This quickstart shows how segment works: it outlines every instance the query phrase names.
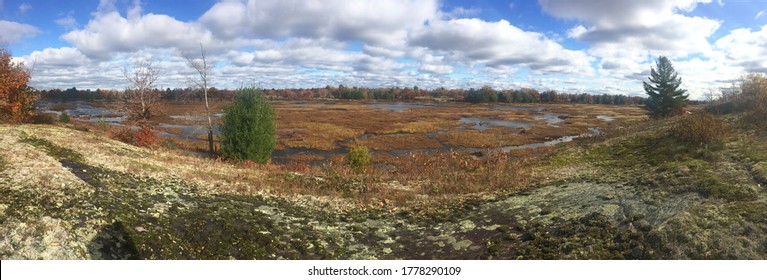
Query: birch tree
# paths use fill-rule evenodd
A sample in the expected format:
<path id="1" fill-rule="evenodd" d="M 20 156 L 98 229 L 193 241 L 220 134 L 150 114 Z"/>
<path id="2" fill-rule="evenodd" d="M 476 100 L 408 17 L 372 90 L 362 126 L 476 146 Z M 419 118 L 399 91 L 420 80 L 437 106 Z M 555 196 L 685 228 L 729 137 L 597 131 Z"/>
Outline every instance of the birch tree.
<path id="1" fill-rule="evenodd" d="M 154 84 L 158 78 L 159 74 L 159 70 L 149 61 L 139 61 L 134 64 L 132 68 L 125 68 L 123 72 L 126 79 L 130 82 L 130 86 L 126 90 L 122 99 L 122 107 L 128 114 L 128 118 L 141 124 L 145 124 L 151 116 L 156 115 L 157 108 L 160 97 L 160 92 L 154 90 Z"/>
<path id="2" fill-rule="evenodd" d="M 214 156 L 213 129 L 212 115 L 210 107 L 208 92 L 209 75 L 212 67 L 208 63 L 203 45 L 200 42 L 200 58 L 193 58 L 185 53 L 183 55 L 187 62 L 187 64 L 197 72 L 198 77 L 192 80 L 196 87 L 200 89 L 203 93 L 206 113 L 207 118 L 208 140 L 209 152 L 211 156 Z"/>

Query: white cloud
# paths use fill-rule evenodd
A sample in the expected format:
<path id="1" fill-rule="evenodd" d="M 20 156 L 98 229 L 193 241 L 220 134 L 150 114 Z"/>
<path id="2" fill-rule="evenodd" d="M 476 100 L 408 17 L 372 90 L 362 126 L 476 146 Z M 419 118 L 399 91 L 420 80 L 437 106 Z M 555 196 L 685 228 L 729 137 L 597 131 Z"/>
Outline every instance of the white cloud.
<path id="1" fill-rule="evenodd" d="M 626 48 L 646 50 L 651 53 L 661 53 L 671 56 L 687 56 L 691 54 L 710 52 L 711 48 L 707 40 L 721 25 L 718 21 L 706 18 L 685 16 L 678 12 L 692 11 L 699 3 L 707 3 L 711 1 L 678 0 L 674 1 L 655 0 L 647 1 L 623 1 L 605 0 L 601 1 L 583 0 L 538 0 L 544 11 L 558 17 L 578 20 L 585 24 L 577 26 L 569 30 L 568 36 L 591 44 L 592 49 L 615 48 Z"/>
<path id="2" fill-rule="evenodd" d="M 58 25 L 64 28 L 69 30 L 74 29 L 78 27 L 78 24 L 76 20 L 73 15 L 73 12 L 70 11 L 65 17 L 57 19 L 54 22 Z"/>
<path id="3" fill-rule="evenodd" d="M 437 0 L 393 0 L 385 1 L 339 0 L 311 1 L 289 0 L 249 0 L 247 1 L 225 1 L 217 3 L 200 18 L 200 22 L 207 27 L 219 38 L 230 39 L 242 36 L 263 38 L 296 37 L 321 38 L 330 38 L 343 41 L 358 40 L 370 45 L 381 46 L 401 46 L 409 30 L 422 26 L 424 22 L 438 17 L 439 9 Z"/>
<path id="4" fill-rule="evenodd" d="M 443 64 L 423 64 L 419 69 L 420 71 L 428 73 L 439 74 L 448 74 L 453 73 L 454 70 L 452 66 Z"/>
<path id="5" fill-rule="evenodd" d="M 68 88 L 72 87 L 85 88 L 121 87 L 124 83 L 122 73 L 122 66 L 118 63 L 113 61 L 101 62 L 96 62 L 88 59 L 75 48 L 63 47 L 65 48 L 49 48 L 39 51 L 35 51 L 28 55 L 23 57 L 26 65 L 32 70 L 30 84 L 41 89 L 50 88 Z"/>
<path id="6" fill-rule="evenodd" d="M 522 66 L 541 73 L 557 73 L 584 74 L 590 72 L 590 59 L 584 52 L 568 50 L 540 33 L 524 31 L 504 20 L 492 23 L 477 19 L 456 19 L 454 20 L 430 22 L 428 26 L 413 35 L 410 43 L 447 55 L 449 62 L 460 62 L 468 65 L 483 64 L 490 67 L 511 66 Z"/>
<path id="7" fill-rule="evenodd" d="M 27 24 L 19 23 L 10 21 L 0 20 L 0 42 L 11 44 L 18 42 L 25 38 L 32 37 L 38 34 L 39 30 L 35 27 L 31 25 Z"/>
<path id="8" fill-rule="evenodd" d="M 37 63 L 33 79 L 35 84 L 50 87 L 123 87 L 122 67 L 139 58 L 149 58 L 157 62 L 162 74 L 157 84 L 162 87 L 189 86 L 186 78 L 193 74 L 179 55 L 180 51 L 195 54 L 199 52 L 199 44 L 203 43 L 209 60 L 215 64 L 213 87 L 234 88 L 254 81 L 265 87 L 318 87 L 341 84 L 365 86 L 473 87 L 516 88 L 521 86 L 583 92 L 641 94 L 641 80 L 646 79 L 657 55 L 666 55 L 673 59 L 686 87 L 694 93 L 748 70 L 767 69 L 764 58 L 767 54 L 767 26 L 755 31 L 747 29 L 735 30 L 712 45 L 708 40 L 721 25 L 717 20 L 688 15 L 698 5 L 712 1 L 677 1 L 539 0 L 545 12 L 560 18 L 576 20 L 566 35 L 589 45 L 584 51 L 565 48 L 560 34 L 527 31 L 504 20 L 494 22 L 468 17 L 477 13 L 478 9 L 457 8 L 442 12 L 438 0 L 345 1 L 339 0 L 220 0 L 197 19 L 185 22 L 170 16 L 145 12 L 137 0 L 119 2 L 133 4 L 126 9 L 116 9 L 115 0 L 100 0 L 88 23 L 79 27 L 71 13 L 55 22 L 70 30 L 60 38 L 71 43 L 73 47 L 38 50 L 23 59 Z M 16 42 L 39 32 L 32 26 L 0 21 L 0 36 L 13 35 Z"/>
<path id="9" fill-rule="evenodd" d="M 65 47 L 63 48 L 47 48 L 41 51 L 34 51 L 23 59 L 35 63 L 35 67 L 56 67 L 79 66 L 88 63 L 89 61 L 80 51 L 74 48 Z"/>
<path id="10" fill-rule="evenodd" d="M 685 15 L 701 4 L 708 4 L 710 0 L 699 1 L 693 0 L 652 0 L 642 1 L 590 0 L 538 0 L 544 12 L 560 18 L 577 20 L 578 24 L 568 31 L 567 36 L 589 44 L 588 53 L 599 59 L 598 72 L 606 78 L 613 79 L 633 85 L 646 78 L 655 59 L 662 54 L 671 58 L 687 73 L 680 73 L 687 81 L 684 85 L 696 89 L 702 87 L 708 77 L 713 74 L 712 65 L 721 62 L 712 60 L 719 54 L 708 40 L 719 28 L 721 23 L 714 19 Z M 692 59 L 696 57 L 708 58 L 700 61 Z M 637 91 L 641 91 L 641 86 L 636 85 Z"/>
<path id="11" fill-rule="evenodd" d="M 760 30 L 752 31 L 746 28 L 732 30 L 729 34 L 721 38 L 715 42 L 715 46 L 725 54 L 723 62 L 724 63 L 742 68 L 743 72 L 767 72 L 767 60 L 764 58 L 767 57 L 767 25 L 763 25 Z"/>
<path id="12" fill-rule="evenodd" d="M 96 11 L 93 15 L 96 16 L 105 14 L 117 11 L 115 4 L 115 0 L 99 0 L 99 4 Z"/>
<path id="13" fill-rule="evenodd" d="M 765 11 L 766 10 L 762 10 L 760 11 L 755 15 L 754 20 L 756 20 L 760 18 L 760 17 L 764 15 Z"/>
<path id="14" fill-rule="evenodd" d="M 474 16 L 480 14 L 482 10 L 480 8 L 472 7 L 473 8 L 456 7 L 450 11 L 446 13 L 445 12 L 445 17 L 452 19 L 464 17 L 469 17 Z"/>
<path id="15" fill-rule="evenodd" d="M 580 20 L 599 27 L 608 27 L 642 25 L 654 22 L 668 17 L 678 11 L 687 12 L 692 11 L 699 3 L 710 3 L 710 0 L 646 0 L 642 1 L 626 0 L 537 0 L 544 11 L 554 16 L 563 18 Z"/>
<path id="16" fill-rule="evenodd" d="M 23 3 L 18 6 L 18 10 L 20 14 L 25 14 L 30 10 L 32 9 L 32 5 L 28 3 Z"/>
<path id="17" fill-rule="evenodd" d="M 146 48 L 170 48 L 195 49 L 201 43 L 208 45 L 212 41 L 210 33 L 196 25 L 179 21 L 167 15 L 148 14 L 143 16 L 135 14 L 135 9 L 133 14 L 127 18 L 114 11 L 103 14 L 99 14 L 82 29 L 74 30 L 61 36 L 61 38 L 69 42 L 87 56 L 92 58 L 107 59 L 113 56 L 118 52 L 134 52 Z"/>

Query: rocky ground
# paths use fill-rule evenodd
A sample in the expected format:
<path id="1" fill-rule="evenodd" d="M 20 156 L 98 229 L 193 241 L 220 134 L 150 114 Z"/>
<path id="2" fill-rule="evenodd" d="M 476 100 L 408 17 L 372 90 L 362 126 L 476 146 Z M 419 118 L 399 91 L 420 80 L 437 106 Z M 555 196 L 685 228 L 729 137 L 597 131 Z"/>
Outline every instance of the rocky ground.
<path id="1" fill-rule="evenodd" d="M 248 169 L 170 151 L 137 148 L 90 133 L 64 127 L 27 125 L 1 125 L 0 135 L 0 258 L 7 259 L 767 259 L 767 137 L 759 129 L 734 127 L 722 147 L 688 147 L 675 142 L 668 132 L 676 120 L 650 123 L 603 139 L 573 144 L 538 160 L 536 169 L 550 178 L 523 188 L 483 195 L 459 204 L 442 204 L 419 207 L 356 207 L 342 199 L 276 195 L 259 186 L 270 170 Z"/>

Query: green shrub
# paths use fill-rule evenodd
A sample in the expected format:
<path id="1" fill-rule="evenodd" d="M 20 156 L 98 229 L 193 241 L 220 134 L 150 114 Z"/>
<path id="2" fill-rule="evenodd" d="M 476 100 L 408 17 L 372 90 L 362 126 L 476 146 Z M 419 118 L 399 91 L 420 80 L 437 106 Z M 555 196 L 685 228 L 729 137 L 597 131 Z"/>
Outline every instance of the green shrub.
<path id="1" fill-rule="evenodd" d="M 70 118 L 68 114 L 64 111 L 59 116 L 59 121 L 62 123 L 68 123 L 70 122 Z"/>
<path id="2" fill-rule="evenodd" d="M 722 144 L 726 135 L 726 130 L 723 121 L 715 115 L 701 112 L 685 116 L 677 123 L 673 130 L 674 136 L 679 140 L 688 144 L 697 145 Z"/>
<path id="3" fill-rule="evenodd" d="M 347 156 L 348 163 L 351 168 L 356 172 L 361 173 L 366 171 L 369 162 L 371 157 L 367 147 L 359 145 L 361 146 L 356 146 L 351 149 L 350 150 Z"/>
<path id="4" fill-rule="evenodd" d="M 235 96 L 232 104 L 225 109 L 220 133 L 221 143 L 221 152 L 224 157 L 229 159 L 250 160 L 265 163 L 270 159 L 272 151 L 275 145 L 275 132 L 276 128 L 274 111 L 270 103 L 263 95 L 261 89 L 251 88 L 246 88 L 240 90 Z"/>

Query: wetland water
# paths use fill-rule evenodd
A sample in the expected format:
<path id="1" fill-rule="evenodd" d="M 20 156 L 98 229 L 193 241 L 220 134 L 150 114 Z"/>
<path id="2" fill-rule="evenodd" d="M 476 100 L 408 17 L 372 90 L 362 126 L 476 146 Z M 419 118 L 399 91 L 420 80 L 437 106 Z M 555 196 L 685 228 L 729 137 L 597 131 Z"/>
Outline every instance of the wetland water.
<path id="1" fill-rule="evenodd" d="M 581 133 L 563 132 L 554 136 L 538 137 L 539 141 L 528 141 L 524 144 L 506 145 L 500 143 L 494 147 L 486 148 L 469 144 L 456 144 L 443 138 L 453 133 L 477 131 L 480 136 L 495 133 L 495 135 L 517 135 L 543 127 L 556 130 L 565 124 L 566 119 L 570 114 L 551 112 L 556 106 L 491 105 L 475 107 L 460 103 L 390 102 L 361 103 L 319 102 L 305 101 L 299 102 L 273 102 L 278 113 L 290 113 L 294 110 L 303 110 L 306 114 L 302 123 L 317 123 L 350 122 L 343 119 L 348 112 L 359 113 L 345 118 L 352 118 L 365 114 L 362 118 L 390 118 L 394 125 L 404 124 L 422 121 L 440 113 L 440 120 L 455 123 L 450 127 L 429 128 L 426 132 L 403 133 L 377 132 L 357 134 L 353 136 L 326 140 L 332 143 L 324 148 L 296 145 L 279 145 L 273 153 L 273 161 L 277 163 L 286 163 L 297 157 L 309 157 L 310 161 L 319 162 L 346 154 L 351 143 L 363 140 L 389 139 L 385 141 L 404 141 L 407 137 L 417 135 L 423 140 L 435 143 L 426 147 L 415 145 L 397 145 L 398 148 L 384 147 L 371 148 L 372 154 L 386 154 L 397 156 L 419 153 L 427 154 L 454 151 L 468 152 L 472 153 L 493 150 L 508 151 L 520 149 L 531 149 L 568 142 L 578 138 Z M 162 137 L 172 137 L 189 142 L 204 143 L 207 131 L 206 126 L 207 117 L 190 113 L 179 108 L 193 108 L 187 105 L 170 104 L 162 110 L 168 114 L 156 121 L 156 127 Z M 74 101 L 67 102 L 47 100 L 43 100 L 38 103 L 39 110 L 46 113 L 57 114 L 65 111 L 75 120 L 87 122 L 101 122 L 111 125 L 127 125 L 125 114 L 115 110 L 113 105 L 109 103 Z M 326 131 L 308 131 L 304 128 L 281 124 L 278 117 L 278 136 L 280 131 L 290 131 L 299 133 L 298 139 L 321 137 Z M 327 121 L 323 119 L 314 119 L 314 114 L 327 114 L 329 110 L 341 115 L 340 120 Z M 613 116 L 599 115 L 593 120 L 614 121 Z M 285 143 L 291 139 L 284 135 L 278 137 L 278 143 Z M 214 123 L 219 121 L 223 114 L 219 112 L 213 115 Z M 363 126 L 352 122 L 347 127 Z M 401 116 L 418 115 L 408 119 Z M 217 124 L 214 132 L 219 133 Z"/>

